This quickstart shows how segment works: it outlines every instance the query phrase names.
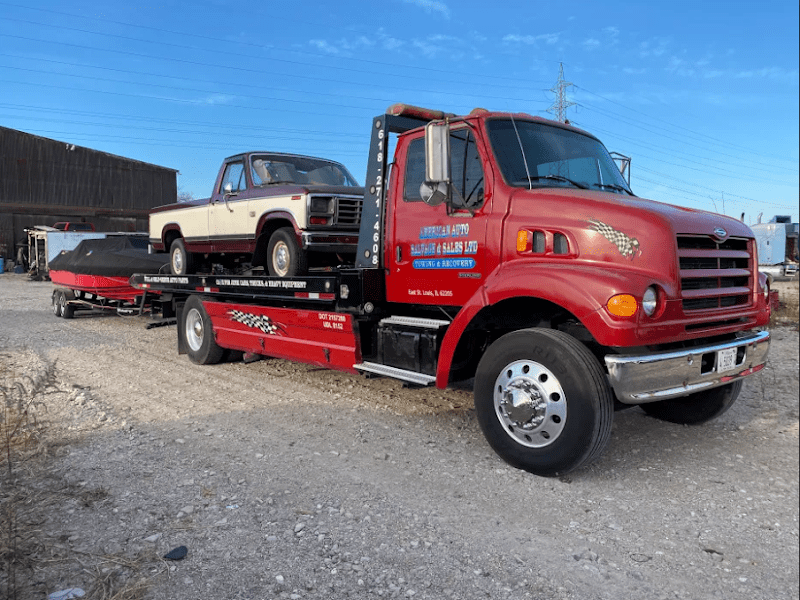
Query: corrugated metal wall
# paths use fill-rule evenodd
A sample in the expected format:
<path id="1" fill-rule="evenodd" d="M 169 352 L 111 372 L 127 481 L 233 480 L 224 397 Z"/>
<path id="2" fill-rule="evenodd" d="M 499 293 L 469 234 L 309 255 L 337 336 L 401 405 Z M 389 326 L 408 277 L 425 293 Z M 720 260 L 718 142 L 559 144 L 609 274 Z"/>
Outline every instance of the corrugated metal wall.
<path id="1" fill-rule="evenodd" d="M 0 126 L 0 252 L 10 259 L 16 242 L 24 241 L 24 232 L 16 230 L 33 225 L 51 225 L 58 220 L 92 221 L 99 230 L 146 230 L 148 209 L 177 201 L 177 186 L 175 170 L 56 141 Z"/>

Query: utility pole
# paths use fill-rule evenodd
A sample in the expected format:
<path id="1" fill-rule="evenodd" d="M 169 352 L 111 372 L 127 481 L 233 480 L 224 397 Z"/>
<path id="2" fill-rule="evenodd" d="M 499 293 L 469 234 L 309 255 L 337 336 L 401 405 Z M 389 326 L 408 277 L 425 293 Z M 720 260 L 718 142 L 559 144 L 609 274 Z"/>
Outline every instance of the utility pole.
<path id="1" fill-rule="evenodd" d="M 559 76 L 557 82 L 551 90 L 556 96 L 554 103 L 546 110 L 555 116 L 557 121 L 562 122 L 566 122 L 566 111 L 569 106 L 575 105 L 575 103 L 568 100 L 566 96 L 566 89 L 573 84 L 564 80 L 564 76 L 563 63 L 560 63 Z"/>

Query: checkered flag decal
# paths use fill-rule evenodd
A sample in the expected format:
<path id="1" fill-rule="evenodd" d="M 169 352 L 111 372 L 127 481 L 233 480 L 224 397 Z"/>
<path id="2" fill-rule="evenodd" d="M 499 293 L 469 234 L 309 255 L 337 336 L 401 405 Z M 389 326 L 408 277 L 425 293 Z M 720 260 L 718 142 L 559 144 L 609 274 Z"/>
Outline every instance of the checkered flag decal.
<path id="1" fill-rule="evenodd" d="M 590 219 L 589 222 L 593 226 L 590 228 L 598 232 L 611 242 L 616 245 L 621 255 L 632 260 L 641 253 L 639 241 L 635 238 L 630 237 L 623 233 L 614 229 L 609 225 L 600 221 Z"/>
<path id="2" fill-rule="evenodd" d="M 273 321 L 267 315 L 257 315 L 233 309 L 228 312 L 232 321 L 241 323 L 248 327 L 260 330 L 269 335 L 279 335 L 284 333 L 282 325 Z"/>

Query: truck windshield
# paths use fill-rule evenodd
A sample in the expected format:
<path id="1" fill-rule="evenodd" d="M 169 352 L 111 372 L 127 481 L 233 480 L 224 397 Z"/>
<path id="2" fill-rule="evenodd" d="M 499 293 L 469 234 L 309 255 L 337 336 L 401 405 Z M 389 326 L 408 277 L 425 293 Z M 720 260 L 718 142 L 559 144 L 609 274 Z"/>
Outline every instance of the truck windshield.
<path id="1" fill-rule="evenodd" d="M 506 182 L 513 186 L 524 187 L 576 187 L 632 195 L 630 188 L 604 146 L 594 138 L 554 126 L 522 120 L 492 119 L 486 123 L 491 144 Z"/>
<path id="2" fill-rule="evenodd" d="M 282 183 L 330 185 L 354 187 L 359 185 L 343 165 L 332 161 L 302 156 L 262 154 L 251 156 L 251 174 L 254 185 L 259 186 Z"/>

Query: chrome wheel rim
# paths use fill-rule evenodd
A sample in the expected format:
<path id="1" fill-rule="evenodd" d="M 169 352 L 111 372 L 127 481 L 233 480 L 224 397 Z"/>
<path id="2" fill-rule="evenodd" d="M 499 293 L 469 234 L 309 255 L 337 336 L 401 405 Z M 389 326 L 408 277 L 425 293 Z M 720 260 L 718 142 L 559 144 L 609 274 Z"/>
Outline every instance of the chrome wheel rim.
<path id="1" fill-rule="evenodd" d="M 558 380 L 552 372 L 541 364 L 528 360 L 521 360 L 508 364 L 497 377 L 494 388 L 494 405 L 496 415 L 506 433 L 519 444 L 532 448 L 541 448 L 552 444 L 562 433 L 566 422 L 567 412 L 566 397 Z"/>
<path id="2" fill-rule="evenodd" d="M 177 249 L 172 252 L 172 266 L 174 274 L 178 274 L 182 273 L 183 265 L 183 259 L 182 254 L 180 250 Z"/>
<path id="3" fill-rule="evenodd" d="M 275 246 L 273 250 L 273 265 L 276 272 L 279 276 L 286 276 L 289 270 L 290 258 L 289 248 L 285 242 L 280 241 Z"/>
<path id="4" fill-rule="evenodd" d="M 202 346 L 204 334 L 204 328 L 202 316 L 197 308 L 191 308 L 187 314 L 185 324 L 185 335 L 186 341 L 192 351 L 198 352 Z"/>

